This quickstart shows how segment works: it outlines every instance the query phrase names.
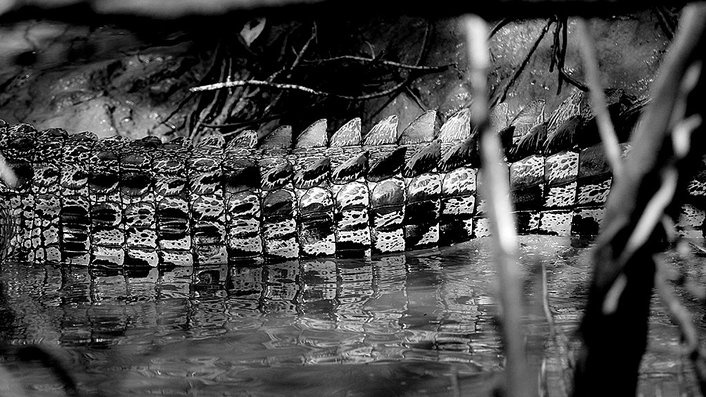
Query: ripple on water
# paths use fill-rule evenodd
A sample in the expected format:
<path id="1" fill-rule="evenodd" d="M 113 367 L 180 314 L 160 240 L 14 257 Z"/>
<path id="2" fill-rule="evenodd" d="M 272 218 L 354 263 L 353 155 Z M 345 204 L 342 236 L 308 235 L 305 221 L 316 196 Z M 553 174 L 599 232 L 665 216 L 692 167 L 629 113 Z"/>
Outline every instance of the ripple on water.
<path id="1" fill-rule="evenodd" d="M 193 394 L 311 395 L 336 393 L 402 395 L 411 390 L 420 395 L 447 395 L 456 388 L 479 391 L 487 387 L 493 374 L 504 367 L 496 318 L 495 273 L 489 239 L 482 239 L 454 246 L 363 260 L 301 260 L 253 266 L 213 266 L 189 268 L 133 270 L 129 272 L 7 263 L 0 273 L 2 288 L 0 333 L 14 345 L 39 341 L 59 348 L 84 390 L 111 395 L 159 393 L 170 395 Z M 589 277 L 585 248 L 573 248 L 567 239 L 545 236 L 521 237 L 521 263 L 530 281 L 526 282 L 530 310 L 538 295 L 531 267 L 544 257 L 552 309 L 558 326 L 571 333 L 578 323 Z M 53 395 L 57 383 L 43 369 L 33 367 L 14 371 L 25 384 L 37 384 L 43 395 Z M 661 320 L 652 331 L 660 345 L 674 346 L 674 328 Z M 541 314 L 528 315 L 528 330 L 540 344 L 548 331 Z M 667 355 L 659 353 L 646 358 L 646 369 L 673 376 L 675 369 L 664 365 Z"/>

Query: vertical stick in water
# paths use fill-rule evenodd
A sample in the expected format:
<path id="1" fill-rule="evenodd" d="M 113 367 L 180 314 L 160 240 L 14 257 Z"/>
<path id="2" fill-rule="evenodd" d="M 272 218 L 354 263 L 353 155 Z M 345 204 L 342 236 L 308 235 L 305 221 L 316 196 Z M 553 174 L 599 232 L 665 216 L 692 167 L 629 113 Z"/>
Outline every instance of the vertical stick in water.
<path id="1" fill-rule="evenodd" d="M 704 119 L 703 101 L 706 96 L 706 80 L 702 74 L 690 85 L 692 71 L 699 70 L 706 53 L 706 5 L 694 3 L 684 7 L 677 34 L 661 64 L 651 90 L 652 101 L 646 107 L 631 138 L 633 145 L 629 157 L 621 164 L 622 172 L 611 188 L 600 235 L 596 241 L 592 256 L 593 274 L 579 334 L 582 344 L 576 356 L 573 396 L 620 395 L 636 395 L 641 361 L 648 345 L 648 321 L 651 310 L 655 271 L 654 253 L 664 247 L 662 242 L 666 223 L 673 222 L 674 211 L 680 204 L 685 189 L 704 153 L 704 129 L 701 125 L 692 132 L 690 128 L 678 127 L 680 120 L 693 120 L 694 116 Z"/>
<path id="2" fill-rule="evenodd" d="M 510 198 L 508 171 L 502 157 L 499 137 L 491 131 L 488 118 L 487 78 L 489 66 L 489 51 L 487 41 L 488 34 L 486 22 L 478 16 L 466 16 L 463 22 L 466 36 L 469 61 L 469 76 L 472 86 L 472 124 L 478 127 L 481 132 L 480 143 L 484 192 L 489 208 L 488 212 L 495 249 L 495 258 L 499 280 L 499 296 L 501 308 L 502 330 L 506 357 L 507 389 L 507 396 L 524 396 L 533 394 L 527 369 L 521 318 L 522 308 L 520 273 L 517 263 L 517 236 Z"/>

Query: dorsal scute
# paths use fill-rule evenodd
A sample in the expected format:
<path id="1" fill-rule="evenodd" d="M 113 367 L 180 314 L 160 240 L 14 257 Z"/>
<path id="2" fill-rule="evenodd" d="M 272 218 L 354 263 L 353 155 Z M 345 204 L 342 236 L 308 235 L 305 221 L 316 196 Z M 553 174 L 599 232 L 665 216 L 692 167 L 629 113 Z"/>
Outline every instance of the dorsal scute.
<path id="1" fill-rule="evenodd" d="M 164 149 L 175 153 L 178 152 L 182 153 L 188 151 L 190 146 L 189 140 L 185 137 L 179 136 L 167 142 L 162 145 L 162 149 Z"/>
<path id="2" fill-rule="evenodd" d="M 535 126 L 545 124 L 545 101 L 541 99 L 531 101 L 525 106 L 520 109 L 512 118 L 508 124 L 515 126 L 515 131 L 513 135 L 513 143 L 518 144 L 520 140 L 530 132 Z"/>
<path id="3" fill-rule="evenodd" d="M 391 178 L 401 172 L 405 163 L 405 155 L 407 150 L 407 146 L 400 146 L 386 156 L 378 159 L 375 163 L 371 164 L 368 173 L 367 178 L 369 181 L 376 182 Z"/>
<path id="4" fill-rule="evenodd" d="M 471 133 L 470 116 L 470 108 L 463 108 L 450 117 L 441 127 L 439 135 L 439 140 L 443 143 L 449 144 L 462 141 L 469 137 Z"/>
<path id="5" fill-rule="evenodd" d="M 547 132 L 549 137 L 568 120 L 575 116 L 580 116 L 585 119 L 590 113 L 589 106 L 588 94 L 576 88 L 574 88 L 570 95 L 556 108 L 547 121 Z"/>
<path id="6" fill-rule="evenodd" d="M 136 141 L 139 146 L 146 148 L 158 148 L 162 146 L 163 146 L 163 144 L 162 140 L 158 137 L 153 135 L 149 135 L 142 138 Z M 225 142 L 223 139 L 223 143 Z"/>
<path id="7" fill-rule="evenodd" d="M 259 148 L 262 149 L 289 149 L 292 145 L 292 127 L 289 125 L 282 125 L 264 137 L 260 143 Z"/>
<path id="8" fill-rule="evenodd" d="M 237 135 L 228 143 L 227 147 L 228 149 L 241 148 L 256 148 L 258 141 L 258 135 L 257 131 L 253 130 L 246 130 L 241 132 Z"/>
<path id="9" fill-rule="evenodd" d="M 225 137 L 220 132 L 214 131 L 207 135 L 203 136 L 194 147 L 198 148 L 217 148 L 219 149 L 225 147 Z"/>
<path id="10" fill-rule="evenodd" d="M 183 136 L 179 136 L 172 139 L 168 142 L 170 144 L 182 146 L 186 146 L 188 143 L 187 138 Z"/>
<path id="11" fill-rule="evenodd" d="M 318 185 L 325 181 L 329 174 L 331 165 L 329 157 L 323 157 L 315 161 L 311 162 L 300 169 L 293 177 L 294 187 L 302 189 L 307 189 Z"/>
<path id="12" fill-rule="evenodd" d="M 513 145 L 513 137 L 515 129 L 515 126 L 509 125 L 503 128 L 497 133 L 500 139 L 503 150 L 507 153 L 510 151 Z"/>
<path id="13" fill-rule="evenodd" d="M 8 134 L 16 137 L 19 136 L 35 136 L 37 133 L 37 131 L 33 125 L 26 123 L 17 123 L 19 124 L 10 125 L 7 132 Z M 87 135 L 90 132 L 86 132 Z"/>
<path id="14" fill-rule="evenodd" d="M 272 190 L 279 189 L 286 185 L 291 178 L 294 172 L 293 166 L 290 162 L 278 159 L 277 157 L 272 159 L 266 160 L 268 166 L 262 167 L 263 163 L 260 163 L 261 184 L 262 190 Z"/>
<path id="15" fill-rule="evenodd" d="M 560 152 L 560 151 L 572 149 L 575 145 L 576 136 L 580 133 L 584 120 L 582 116 L 578 114 L 576 114 L 569 117 L 565 120 L 551 132 L 547 132 L 547 136 L 544 147 L 544 154 L 548 155 Z"/>
<path id="16" fill-rule="evenodd" d="M 437 139 L 432 142 L 416 153 L 407 161 L 404 167 L 403 174 L 404 177 L 409 178 L 417 176 L 424 173 L 430 172 L 436 168 L 437 168 L 441 154 L 441 142 Z"/>
<path id="17" fill-rule="evenodd" d="M 97 135 L 93 132 L 89 131 L 83 131 L 73 134 L 71 134 L 69 139 L 72 141 L 77 142 L 93 142 L 95 143 L 98 139 Z"/>
<path id="18" fill-rule="evenodd" d="M 354 118 L 346 123 L 335 132 L 331 138 L 329 143 L 329 147 L 357 146 L 361 144 L 361 118 Z"/>
<path id="19" fill-rule="evenodd" d="M 327 119 L 319 119 L 308 127 L 297 137 L 296 148 L 328 147 L 327 123 Z"/>
<path id="20" fill-rule="evenodd" d="M 65 139 L 67 138 L 69 134 L 68 133 L 65 129 L 61 128 L 49 128 L 44 130 L 40 131 L 40 135 L 49 138 L 61 139 Z M 118 135 L 115 137 L 121 137 L 122 139 L 122 136 Z"/>
<path id="21" fill-rule="evenodd" d="M 331 180 L 335 183 L 349 182 L 366 175 L 368 170 L 368 158 L 369 154 L 368 151 L 363 151 L 356 156 L 349 159 L 337 167 L 331 174 Z"/>
<path id="22" fill-rule="evenodd" d="M 115 144 L 119 144 L 128 142 L 128 138 L 124 136 L 120 135 L 110 135 L 112 136 L 100 137 L 98 142 L 104 144 L 108 145 Z M 42 135 L 44 135 L 46 130 L 41 132 Z M 144 139 L 146 138 L 141 138 Z M 160 141 L 161 143 L 161 138 Z"/>
<path id="23" fill-rule="evenodd" d="M 434 110 L 429 110 L 418 117 L 403 131 L 398 140 L 399 145 L 409 145 L 429 142 L 433 141 L 436 133 L 437 121 L 437 112 Z"/>
<path id="24" fill-rule="evenodd" d="M 475 168 L 479 166 L 478 143 L 477 135 L 473 135 L 450 148 L 442 155 L 439 161 L 439 170 L 443 172 L 448 172 L 461 167 L 466 166 Z"/>
<path id="25" fill-rule="evenodd" d="M 526 134 L 521 137 L 517 143 L 512 149 L 508 157 L 509 161 L 514 162 L 529 156 L 543 153 L 544 148 L 547 137 L 547 123 L 546 122 L 535 125 Z"/>
<path id="26" fill-rule="evenodd" d="M 380 121 L 368 132 L 363 141 L 363 146 L 374 146 L 394 144 L 398 141 L 398 127 L 399 121 L 398 116 L 392 115 Z"/>

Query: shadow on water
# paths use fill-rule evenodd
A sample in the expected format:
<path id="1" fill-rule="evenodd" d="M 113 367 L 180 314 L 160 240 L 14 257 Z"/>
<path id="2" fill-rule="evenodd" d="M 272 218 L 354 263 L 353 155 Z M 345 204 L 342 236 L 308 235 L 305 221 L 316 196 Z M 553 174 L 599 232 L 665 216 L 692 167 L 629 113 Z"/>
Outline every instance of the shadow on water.
<path id="1" fill-rule="evenodd" d="M 2 365 L 32 395 L 49 396 L 62 395 L 65 382 L 47 365 L 22 363 L 17 349 L 27 344 L 48 347 L 57 367 L 68 369 L 82 395 L 106 396 L 159 394 L 170 395 L 358 395 L 362 396 L 427 395 L 487 395 L 502 373 L 503 359 L 496 321 L 495 276 L 489 241 L 481 239 L 451 247 L 371 259 L 347 260 L 317 259 L 248 266 L 221 266 L 123 271 L 7 263 L 0 274 L 0 312 L 3 316 L 0 332 L 6 345 Z M 573 247 L 568 239 L 544 236 L 526 236 L 521 239 L 522 263 L 528 266 L 543 258 L 547 264 L 550 300 L 557 324 L 570 332 L 578 323 L 589 275 L 584 258 L 587 251 L 583 246 Z M 529 310 L 528 331 L 541 344 L 547 333 L 547 322 Z M 535 297 L 532 287 L 528 289 L 530 307 Z"/>

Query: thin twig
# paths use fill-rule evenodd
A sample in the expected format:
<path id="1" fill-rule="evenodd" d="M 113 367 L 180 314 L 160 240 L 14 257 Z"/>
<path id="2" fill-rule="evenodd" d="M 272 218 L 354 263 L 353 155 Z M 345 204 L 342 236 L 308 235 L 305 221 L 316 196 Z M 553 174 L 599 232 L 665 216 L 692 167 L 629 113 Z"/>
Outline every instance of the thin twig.
<path id="1" fill-rule="evenodd" d="M 553 72 L 555 67 L 557 68 L 558 77 L 557 88 L 557 95 L 560 94 L 563 82 L 567 82 L 582 91 L 587 93 L 588 89 L 586 84 L 582 83 L 570 75 L 564 68 L 567 49 L 568 49 L 568 27 L 566 18 L 555 17 L 556 27 L 554 33 L 552 48 L 552 55 L 549 69 L 550 73 Z"/>
<path id="2" fill-rule="evenodd" d="M 165 118 L 157 125 L 164 125 L 182 109 L 184 105 L 190 101 L 194 98 L 194 94 L 192 93 L 188 93 L 180 102 L 174 110 Z"/>
<path id="3" fill-rule="evenodd" d="M 380 59 L 349 55 L 344 55 L 335 57 L 313 60 L 305 60 L 304 63 L 317 64 L 341 61 L 353 61 L 363 63 L 379 64 L 403 69 L 425 71 L 441 71 L 453 67 L 457 67 L 456 63 L 434 66 L 412 65 L 398 62 Z"/>
<path id="4" fill-rule="evenodd" d="M 409 86 L 405 86 L 405 92 L 410 96 L 419 107 L 421 110 L 425 111 L 429 110 L 426 104 L 424 104 L 418 94 L 413 91 Z"/>
<path id="5" fill-rule="evenodd" d="M 561 23 L 560 19 L 555 15 L 550 21 L 555 21 L 556 23 L 553 36 L 553 41 L 551 51 L 552 49 L 552 56 L 550 60 L 549 72 L 552 74 L 559 58 L 557 55 L 557 52 L 560 45 L 559 40 L 559 34 L 561 27 Z"/>
<path id="6" fill-rule="evenodd" d="M 532 391 L 524 346 L 524 337 L 522 327 L 522 307 L 520 273 L 517 263 L 517 236 L 509 191 L 509 181 L 506 168 L 503 164 L 499 137 L 491 131 L 488 119 L 487 76 L 490 65 L 487 39 L 488 35 L 486 22 L 476 16 L 467 16 L 464 21 L 469 63 L 469 75 L 474 99 L 471 112 L 473 124 L 478 126 L 481 131 L 481 152 L 485 192 L 485 196 L 489 205 L 489 217 L 496 254 L 496 263 L 499 281 L 499 295 L 502 313 L 502 330 L 506 356 L 507 392 L 510 397 L 526 396 Z"/>
<path id="7" fill-rule="evenodd" d="M 504 18 L 495 25 L 491 30 L 488 37 L 489 39 L 491 38 L 506 25 L 513 21 L 513 19 L 508 17 L 509 18 Z"/>
<path id="8" fill-rule="evenodd" d="M 374 93 L 356 96 L 346 95 L 316 90 L 302 85 L 283 83 L 277 83 L 259 80 L 234 80 L 199 86 L 191 88 L 190 92 L 200 92 L 218 90 L 228 88 L 246 86 L 256 86 L 274 89 L 298 91 L 304 92 L 314 96 L 333 97 L 350 100 L 365 100 L 385 96 L 399 89 L 407 84 L 407 80 L 385 90 Z"/>
<path id="9" fill-rule="evenodd" d="M 225 107 L 225 111 L 221 111 L 225 121 L 234 114 L 236 114 L 242 110 L 248 100 L 256 96 L 261 92 L 260 87 L 252 90 L 248 90 L 237 96 L 231 95 L 228 100 Z M 275 79 L 285 72 L 287 72 L 287 78 L 291 77 L 291 73 L 299 64 L 303 55 L 308 49 L 316 37 L 317 31 L 317 26 L 313 22 L 311 35 L 298 53 L 293 63 L 288 67 L 284 67 L 271 74 L 265 81 L 269 83 L 273 83 Z M 208 123 L 202 122 L 200 125 L 204 127 L 215 128 L 227 128 L 250 124 L 254 122 L 236 123 Z M 272 107 L 276 104 L 281 96 L 281 93 L 275 97 L 263 111 L 262 114 L 267 114 Z M 226 79 L 219 79 L 229 81 L 230 73 Z"/>
<path id="10" fill-rule="evenodd" d="M 558 67 L 559 73 L 560 78 L 558 84 L 558 89 L 557 94 L 559 94 L 561 90 L 562 86 L 562 77 L 566 77 L 569 73 L 565 73 L 564 65 L 565 65 L 567 49 L 568 47 L 568 17 L 564 16 L 559 24 L 561 27 L 562 40 L 559 53 Z"/>
<path id="11" fill-rule="evenodd" d="M 588 86 L 570 75 L 566 71 L 563 67 L 559 68 L 558 67 L 558 72 L 561 78 L 565 81 L 582 91 L 585 92 L 589 91 L 589 90 Z"/>
<path id="12" fill-rule="evenodd" d="M 658 18 L 660 26 L 666 35 L 669 40 L 672 40 L 674 36 L 674 28 L 670 22 L 669 22 L 662 6 L 655 6 L 655 13 Z"/>
<path id="13" fill-rule="evenodd" d="M 293 63 L 288 69 L 289 73 L 287 74 L 286 78 L 291 78 L 291 73 L 299 64 L 303 60 L 303 56 L 307 51 L 313 41 L 316 39 L 318 30 L 315 21 L 312 25 L 312 32 L 310 36 L 306 42 L 298 53 Z"/>
<path id="14" fill-rule="evenodd" d="M 577 27 L 580 43 L 579 47 L 584 63 L 591 101 L 592 108 L 596 118 L 599 134 L 601 138 L 606 156 L 607 161 L 611 168 L 614 178 L 619 178 L 622 173 L 621 153 L 618 139 L 616 135 L 614 127 L 611 121 L 603 89 L 601 88 L 600 81 L 599 68 L 594 43 L 589 31 L 586 21 L 582 18 L 577 18 Z"/>
<path id="15" fill-rule="evenodd" d="M 510 89 L 521 74 L 529 62 L 531 57 L 538 47 L 544 37 L 548 31 L 553 21 L 549 20 L 543 28 L 539 35 L 525 57 L 523 61 L 517 69 L 509 81 L 505 85 L 502 93 L 500 96 L 496 96 L 494 100 L 492 101 L 491 106 L 493 106 L 500 102 L 504 102 L 507 96 Z"/>
<path id="16" fill-rule="evenodd" d="M 312 42 L 316 39 L 317 35 L 317 26 L 315 22 L 312 25 L 312 32 L 309 38 L 297 54 L 293 63 L 287 68 L 288 72 L 285 79 L 291 78 L 292 72 L 299 64 L 303 58 L 303 56 L 309 48 Z M 279 101 L 282 96 L 282 92 L 280 92 L 265 108 L 262 113 L 264 115 L 268 115 L 271 110 Z M 277 77 L 274 73 L 267 81 L 272 82 Z"/>
<path id="17" fill-rule="evenodd" d="M 428 20 L 425 26 L 425 30 L 419 52 L 415 61 L 415 65 L 419 65 L 426 54 L 428 42 L 431 34 L 430 22 L 429 24 Z M 373 113 L 371 117 L 373 119 L 389 105 L 389 103 L 393 101 L 395 97 L 391 95 L 385 103 L 378 107 L 378 109 Z M 409 83 L 413 80 L 413 76 L 411 73 L 404 79 L 404 83 L 402 87 L 406 88 L 409 92 Z"/>
<path id="18" fill-rule="evenodd" d="M 197 118 L 191 127 L 190 135 L 189 137 L 192 142 L 197 142 L 202 134 L 201 127 L 202 123 L 211 121 L 214 117 L 215 110 L 221 99 L 220 95 L 216 94 L 211 99 L 206 106 L 202 107 L 198 111 Z M 219 52 L 223 51 L 220 43 L 216 50 L 214 58 L 214 63 L 208 73 L 209 74 L 216 69 L 216 64 L 218 64 L 218 68 L 219 70 L 217 79 L 219 80 L 228 79 L 230 75 L 226 70 L 228 67 L 229 60 L 225 59 L 221 56 L 219 56 Z"/>
<path id="19" fill-rule="evenodd" d="M 247 86 L 257 86 L 270 88 L 274 89 L 299 91 L 307 93 L 314 96 L 334 97 L 351 100 L 363 100 L 380 97 L 384 96 L 402 87 L 406 82 L 401 83 L 383 91 L 364 95 L 355 96 L 345 95 L 316 90 L 311 88 L 295 84 L 275 83 L 270 83 L 266 81 L 258 80 L 236 80 L 194 87 L 189 90 L 193 92 L 199 92 L 210 91 L 228 88 Z"/>

